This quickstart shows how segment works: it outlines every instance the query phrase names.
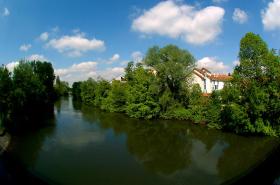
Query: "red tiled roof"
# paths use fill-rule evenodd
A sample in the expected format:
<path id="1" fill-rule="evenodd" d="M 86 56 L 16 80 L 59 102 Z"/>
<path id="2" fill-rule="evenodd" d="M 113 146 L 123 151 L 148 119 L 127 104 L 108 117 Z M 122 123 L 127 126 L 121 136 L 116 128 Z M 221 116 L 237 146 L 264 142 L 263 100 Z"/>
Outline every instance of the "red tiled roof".
<path id="1" fill-rule="evenodd" d="M 208 76 L 210 78 L 208 79 L 219 81 L 228 81 L 232 79 L 232 76 L 231 76 L 224 74 L 212 74 Z"/>
<path id="2" fill-rule="evenodd" d="M 205 76 L 209 78 L 210 80 L 223 81 L 228 81 L 232 79 L 233 78 L 229 75 L 225 74 L 211 74 L 212 73 L 210 71 L 205 68 L 200 69 L 196 68 L 195 68 L 193 72 L 198 76 L 203 79 L 205 79 Z M 210 74 L 206 74 L 209 73 L 210 73 Z"/>

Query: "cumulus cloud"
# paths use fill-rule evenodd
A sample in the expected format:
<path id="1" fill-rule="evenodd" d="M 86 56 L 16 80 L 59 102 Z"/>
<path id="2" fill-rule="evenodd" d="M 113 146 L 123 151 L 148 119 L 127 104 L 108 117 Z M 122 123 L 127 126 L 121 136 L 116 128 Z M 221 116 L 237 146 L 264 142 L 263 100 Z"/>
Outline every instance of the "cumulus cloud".
<path id="1" fill-rule="evenodd" d="M 240 24 L 242 24 L 248 21 L 248 16 L 246 12 L 238 8 L 235 8 L 232 18 L 234 21 Z"/>
<path id="2" fill-rule="evenodd" d="M 9 9 L 5 7 L 3 12 L 2 15 L 5 16 L 9 16 L 10 14 L 10 13 Z"/>
<path id="3" fill-rule="evenodd" d="M 40 35 L 39 39 L 40 37 L 40 40 L 45 41 L 47 41 L 49 37 L 49 33 L 48 32 L 44 32 Z"/>
<path id="4" fill-rule="evenodd" d="M 90 77 L 94 78 L 96 75 L 96 70 L 97 62 L 93 61 L 86 61 L 88 62 L 84 62 L 77 64 L 73 64 L 72 66 L 65 68 L 55 69 L 55 74 L 59 76 L 60 76 L 61 79 L 70 83 L 70 84 L 76 81 L 82 81 L 87 79 Z"/>
<path id="5" fill-rule="evenodd" d="M 94 61 L 86 61 L 88 62 L 83 62 L 78 64 L 74 64 L 71 66 L 66 68 L 56 69 L 55 70 L 55 74 L 59 76 L 63 80 L 68 82 L 71 84 L 76 81 L 81 81 L 89 79 L 87 78 L 92 78 L 96 79 L 99 77 L 109 80 L 120 77 L 124 72 L 124 68 L 120 67 L 107 68 L 103 69 L 98 69 L 98 63 Z"/>
<path id="6" fill-rule="evenodd" d="M 131 56 L 132 60 L 135 62 L 142 62 L 143 58 L 143 56 L 142 52 L 138 51 L 136 51 L 132 53 Z"/>
<path id="7" fill-rule="evenodd" d="M 25 52 L 29 50 L 32 46 L 31 44 L 24 44 L 22 45 L 21 45 L 19 49 L 20 51 L 24 51 Z"/>
<path id="8" fill-rule="evenodd" d="M 205 57 L 197 61 L 197 67 L 200 68 L 206 68 L 212 72 L 217 73 L 224 73 L 229 72 L 230 68 L 230 67 L 226 65 L 221 61 L 220 61 L 213 57 Z"/>
<path id="9" fill-rule="evenodd" d="M 149 35 L 156 34 L 163 36 L 167 36 L 173 38 L 181 38 L 187 42 L 193 44 L 200 45 L 212 41 L 222 32 L 222 28 L 221 28 L 225 11 L 223 8 L 214 6 L 209 6 L 203 9 L 198 10 L 198 9 L 192 6 L 184 4 L 180 2 L 173 0 L 167 0 L 159 3 L 152 8 L 146 11 L 140 16 L 133 20 L 132 27 L 133 30 Z"/>
<path id="10" fill-rule="evenodd" d="M 49 61 L 44 55 L 34 54 L 26 58 L 26 60 L 31 61 Z"/>
<path id="11" fill-rule="evenodd" d="M 104 41 L 95 39 L 96 38 L 90 39 L 86 38 L 84 34 L 75 34 L 77 35 L 69 36 L 67 35 L 62 37 L 58 39 L 53 39 L 48 42 L 46 46 L 49 47 L 56 49 L 57 51 L 61 53 L 65 53 L 68 56 L 73 57 L 77 57 L 81 56 L 85 53 L 89 51 L 101 51 L 105 49 L 105 45 Z"/>
<path id="12" fill-rule="evenodd" d="M 273 0 L 273 1 L 269 3 L 267 8 L 261 12 L 262 20 L 263 25 L 266 30 L 273 30 L 280 29 L 280 18 L 279 20 L 280 14 L 280 0 Z"/>

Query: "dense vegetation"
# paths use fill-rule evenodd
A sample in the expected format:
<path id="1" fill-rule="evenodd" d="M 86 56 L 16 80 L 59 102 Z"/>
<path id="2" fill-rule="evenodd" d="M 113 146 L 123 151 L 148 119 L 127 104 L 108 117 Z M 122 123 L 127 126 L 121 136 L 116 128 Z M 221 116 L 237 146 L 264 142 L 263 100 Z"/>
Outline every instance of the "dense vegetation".
<path id="1" fill-rule="evenodd" d="M 61 81 L 59 76 L 56 77 L 54 88 L 55 92 L 55 93 L 57 97 L 58 99 L 58 97 L 67 96 L 69 95 L 70 89 L 68 82 L 62 81 Z"/>
<path id="2" fill-rule="evenodd" d="M 82 102 L 112 112 L 125 112 L 129 117 L 149 119 L 156 118 L 172 119 L 191 120 L 197 123 L 206 123 L 210 127 L 220 128 L 242 134 L 279 135 L 280 117 L 280 60 L 274 50 L 269 50 L 266 44 L 259 36 L 252 33 L 247 33 L 240 43 L 240 51 L 239 53 L 240 65 L 235 67 L 232 80 L 226 84 L 224 89 L 220 91 L 216 91 L 208 98 L 202 96 L 202 92 L 198 84 L 191 84 L 191 75 L 195 65 L 195 58 L 187 51 L 179 48 L 173 45 L 169 45 L 163 48 L 155 47 L 148 50 L 147 54 L 142 63 L 135 64 L 132 62 L 128 63 L 123 81 L 114 80 L 110 82 L 103 80 L 88 79 L 87 81 L 74 83 L 72 89 L 72 93 L 74 97 L 81 98 Z"/>
<path id="3" fill-rule="evenodd" d="M 0 119 L 1 125 L 9 129 L 24 128 L 32 126 L 37 126 L 39 125 L 33 125 L 41 122 L 35 122 L 36 118 L 40 119 L 42 115 L 49 115 L 53 114 L 53 105 L 56 95 L 54 87 L 54 81 L 55 77 L 53 68 L 51 63 L 46 62 L 32 61 L 33 62 L 25 61 L 21 61 L 19 65 L 14 68 L 13 72 L 9 72 L 5 66 L 0 67 Z"/>

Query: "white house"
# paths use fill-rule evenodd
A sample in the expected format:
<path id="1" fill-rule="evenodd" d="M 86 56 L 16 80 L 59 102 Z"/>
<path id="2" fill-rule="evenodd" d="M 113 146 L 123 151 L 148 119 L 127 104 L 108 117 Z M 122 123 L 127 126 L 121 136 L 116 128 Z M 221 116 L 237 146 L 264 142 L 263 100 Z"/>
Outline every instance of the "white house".
<path id="1" fill-rule="evenodd" d="M 215 90 L 219 90 L 223 89 L 224 85 L 225 82 L 230 80 L 232 77 L 231 78 L 230 74 L 215 74 L 210 72 L 210 71 L 205 68 L 200 69 L 196 68 L 193 71 L 193 84 L 199 84 L 203 93 L 211 93 Z"/>

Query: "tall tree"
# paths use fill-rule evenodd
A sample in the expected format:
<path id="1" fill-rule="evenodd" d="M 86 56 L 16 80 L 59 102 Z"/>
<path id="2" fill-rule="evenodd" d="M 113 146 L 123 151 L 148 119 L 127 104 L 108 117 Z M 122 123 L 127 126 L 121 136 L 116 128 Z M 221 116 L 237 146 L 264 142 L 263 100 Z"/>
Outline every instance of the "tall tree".
<path id="1" fill-rule="evenodd" d="M 192 74 L 192 71 L 195 65 L 195 58 L 186 50 L 181 49 L 176 46 L 172 45 L 167 45 L 166 47 L 160 48 L 156 46 L 149 49 L 145 58 L 144 63 L 151 68 L 156 71 L 156 74 L 160 80 L 160 84 L 162 92 L 168 89 L 170 90 L 175 100 L 176 99 L 180 99 L 180 92 L 188 81 L 188 77 Z"/>

